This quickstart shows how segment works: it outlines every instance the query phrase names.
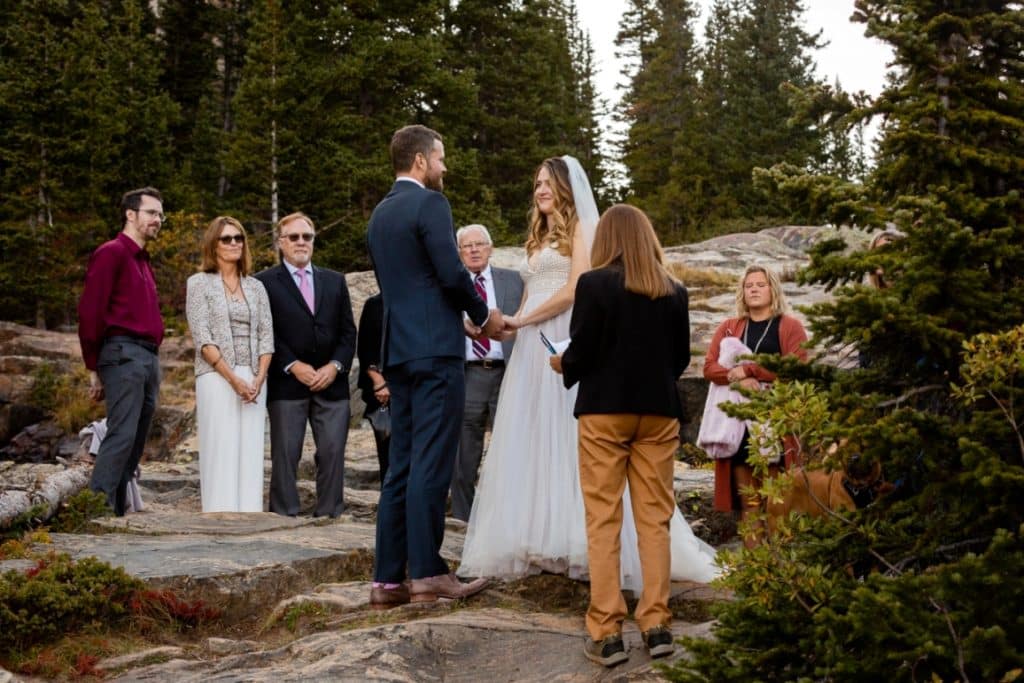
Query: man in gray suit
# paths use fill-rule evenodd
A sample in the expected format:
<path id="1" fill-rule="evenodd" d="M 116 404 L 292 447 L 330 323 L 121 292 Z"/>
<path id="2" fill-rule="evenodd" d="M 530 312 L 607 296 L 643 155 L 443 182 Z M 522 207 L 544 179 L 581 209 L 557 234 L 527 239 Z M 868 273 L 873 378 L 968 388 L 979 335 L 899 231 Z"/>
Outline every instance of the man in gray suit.
<path id="1" fill-rule="evenodd" d="M 451 488 L 452 517 L 468 522 L 473 502 L 478 471 L 482 456 L 484 436 L 488 421 L 493 420 L 506 362 L 509 358 L 514 341 L 514 336 L 500 343 L 483 337 L 475 340 L 466 337 L 465 404 L 458 455 L 453 472 Z M 518 310 L 523 292 L 523 283 L 518 271 L 494 267 L 489 264 L 492 248 L 492 240 L 486 227 L 478 224 L 464 226 L 456 232 L 456 236 L 461 258 L 472 276 L 478 292 L 490 308 L 499 308 L 504 315 L 514 315 Z"/>

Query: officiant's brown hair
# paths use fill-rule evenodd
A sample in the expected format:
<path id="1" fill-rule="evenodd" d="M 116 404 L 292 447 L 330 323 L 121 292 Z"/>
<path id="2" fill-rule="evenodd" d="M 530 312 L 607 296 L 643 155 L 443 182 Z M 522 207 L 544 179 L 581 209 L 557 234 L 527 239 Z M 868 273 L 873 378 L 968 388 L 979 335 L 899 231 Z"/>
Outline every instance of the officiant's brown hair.
<path id="1" fill-rule="evenodd" d="M 673 294 L 676 281 L 665 268 L 663 251 L 649 218 L 642 210 L 628 204 L 616 204 L 608 209 L 601 217 L 597 226 L 591 256 L 592 267 L 596 269 L 610 266 L 619 267 L 625 272 L 625 290 L 654 299 Z"/>

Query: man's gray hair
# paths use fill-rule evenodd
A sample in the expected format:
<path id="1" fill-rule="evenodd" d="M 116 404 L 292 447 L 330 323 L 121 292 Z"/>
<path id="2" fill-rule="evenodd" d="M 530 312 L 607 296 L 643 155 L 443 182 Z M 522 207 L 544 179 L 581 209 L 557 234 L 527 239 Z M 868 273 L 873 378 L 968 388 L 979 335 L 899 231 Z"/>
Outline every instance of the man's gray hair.
<path id="1" fill-rule="evenodd" d="M 481 224 L 469 224 L 458 229 L 456 233 L 456 240 L 457 244 L 461 244 L 461 239 L 464 234 L 471 230 L 477 230 L 482 233 L 488 245 L 493 245 L 492 239 L 487 228 Z"/>

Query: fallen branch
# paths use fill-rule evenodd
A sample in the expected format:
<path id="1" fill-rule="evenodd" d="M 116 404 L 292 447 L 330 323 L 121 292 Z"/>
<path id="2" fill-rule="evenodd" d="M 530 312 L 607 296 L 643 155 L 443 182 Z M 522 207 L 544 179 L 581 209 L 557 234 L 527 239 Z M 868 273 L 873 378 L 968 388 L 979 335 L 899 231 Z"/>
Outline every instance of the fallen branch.
<path id="1" fill-rule="evenodd" d="M 7 529 L 14 520 L 38 506 L 40 522 L 49 519 L 57 510 L 61 503 L 77 493 L 87 486 L 91 472 L 89 467 L 72 467 L 49 475 L 38 487 L 31 491 L 11 490 L 0 492 L 0 529 Z"/>

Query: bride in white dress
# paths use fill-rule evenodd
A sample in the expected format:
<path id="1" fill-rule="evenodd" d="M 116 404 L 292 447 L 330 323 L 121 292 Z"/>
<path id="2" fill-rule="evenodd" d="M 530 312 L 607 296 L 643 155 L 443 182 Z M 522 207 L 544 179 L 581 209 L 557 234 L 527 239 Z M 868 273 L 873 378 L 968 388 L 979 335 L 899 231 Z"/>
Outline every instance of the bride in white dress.
<path id="1" fill-rule="evenodd" d="M 577 160 L 567 156 L 545 160 L 535 173 L 534 200 L 526 258 L 520 268 L 526 294 L 518 314 L 505 320 L 518 332 L 516 347 L 506 368 L 493 427 L 469 521 L 459 576 L 515 578 L 544 571 L 562 573 L 577 579 L 587 579 L 587 545 L 584 507 L 579 479 L 577 426 L 573 413 L 577 389 L 565 390 L 561 377 L 549 368 L 549 352 L 541 342 L 538 330 L 555 343 L 567 339 L 577 278 L 590 267 L 590 248 L 599 216 L 587 178 Z M 677 508 L 671 523 L 672 579 L 706 582 L 718 575 L 714 549 L 695 536 Z M 639 592 L 642 584 L 637 537 L 626 487 L 621 544 L 622 588 Z"/>

